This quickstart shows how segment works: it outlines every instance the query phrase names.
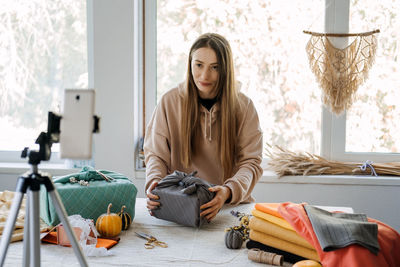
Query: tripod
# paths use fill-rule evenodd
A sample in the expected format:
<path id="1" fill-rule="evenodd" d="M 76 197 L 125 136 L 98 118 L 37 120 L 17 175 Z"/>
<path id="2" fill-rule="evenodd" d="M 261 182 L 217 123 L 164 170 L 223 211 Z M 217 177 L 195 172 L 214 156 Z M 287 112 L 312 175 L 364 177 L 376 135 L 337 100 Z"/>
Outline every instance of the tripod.
<path id="1" fill-rule="evenodd" d="M 40 146 L 40 151 L 29 151 L 29 164 L 31 164 L 31 171 L 26 173 L 19 177 L 17 184 L 16 191 L 7 221 L 3 233 L 0 245 L 0 266 L 3 266 L 11 237 L 22 201 L 25 193 L 27 193 L 26 209 L 24 227 L 24 235 L 23 266 L 40 266 L 40 235 L 39 200 L 40 184 L 44 185 L 53 203 L 57 213 L 64 227 L 71 244 L 81 266 L 88 266 L 86 260 L 69 223 L 66 212 L 59 195 L 49 175 L 38 171 L 38 165 L 41 160 L 47 160 L 50 158 L 51 134 L 47 134 L 42 132 L 36 141 Z M 28 148 L 24 148 L 21 157 L 26 157 L 28 153 Z"/>

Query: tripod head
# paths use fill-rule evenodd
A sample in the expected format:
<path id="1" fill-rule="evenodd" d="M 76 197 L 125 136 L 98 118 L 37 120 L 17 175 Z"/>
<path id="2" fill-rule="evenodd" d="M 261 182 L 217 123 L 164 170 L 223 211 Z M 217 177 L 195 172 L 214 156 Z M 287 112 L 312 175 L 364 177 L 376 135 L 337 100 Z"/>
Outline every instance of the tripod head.
<path id="1" fill-rule="evenodd" d="M 24 148 L 20 156 L 23 158 L 29 157 L 28 163 L 32 165 L 38 165 L 42 160 L 46 161 L 50 159 L 51 155 L 51 147 L 53 143 L 58 143 L 60 140 L 60 122 L 63 117 L 52 112 L 48 112 L 48 123 L 47 132 L 41 132 L 35 142 L 37 144 L 39 144 L 39 151 L 31 150 L 27 147 Z M 99 132 L 99 123 L 100 119 L 97 115 L 93 115 L 93 128 L 92 132 L 95 133 Z"/>
<path id="2" fill-rule="evenodd" d="M 39 144 L 39 151 L 31 150 L 27 147 L 24 148 L 20 156 L 23 158 L 29 157 L 28 163 L 32 165 L 38 165 L 42 160 L 46 161 L 50 159 L 51 153 L 51 147 L 53 143 L 59 142 L 60 125 L 60 121 L 62 117 L 52 112 L 48 112 L 48 127 L 47 132 L 41 132 L 35 142 L 37 144 Z"/>

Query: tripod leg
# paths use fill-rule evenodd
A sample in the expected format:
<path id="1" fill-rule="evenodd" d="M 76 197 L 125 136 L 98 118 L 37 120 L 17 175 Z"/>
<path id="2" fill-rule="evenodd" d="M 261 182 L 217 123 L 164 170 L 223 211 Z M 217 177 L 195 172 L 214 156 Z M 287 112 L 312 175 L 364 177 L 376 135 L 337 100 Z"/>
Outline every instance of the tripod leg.
<path id="1" fill-rule="evenodd" d="M 71 244 L 74 250 L 74 252 L 77 257 L 79 261 L 81 266 L 83 266 L 87 267 L 88 265 L 84 256 L 82 250 L 77 241 L 75 234 L 74 234 L 70 225 L 66 214 L 67 214 L 61 200 L 59 195 L 56 189 L 54 188 L 55 189 L 47 192 L 50 196 L 57 213 L 57 214 L 61 221 L 63 225 Z"/>
<path id="2" fill-rule="evenodd" d="M 24 193 L 20 192 L 16 192 L 11 206 L 9 215 L 4 228 L 1 240 L 0 247 L 0 266 L 3 266 L 8 248 L 9 243 L 15 226 L 15 224 L 24 194 Z"/>
<path id="3" fill-rule="evenodd" d="M 40 207 L 39 206 L 39 191 L 34 191 L 30 190 L 28 195 L 30 207 L 29 208 L 29 212 L 30 226 L 29 230 L 30 236 L 30 260 L 31 266 L 40 266 L 40 226 L 39 211 Z"/>
<path id="4" fill-rule="evenodd" d="M 27 197 L 25 205 L 26 205 L 25 210 L 24 224 L 24 228 L 23 247 L 24 247 L 23 254 L 23 265 L 21 266 L 27 267 L 29 266 L 30 258 L 30 246 L 29 248 L 30 242 L 29 228 L 30 214 L 30 204 L 29 197 Z"/>

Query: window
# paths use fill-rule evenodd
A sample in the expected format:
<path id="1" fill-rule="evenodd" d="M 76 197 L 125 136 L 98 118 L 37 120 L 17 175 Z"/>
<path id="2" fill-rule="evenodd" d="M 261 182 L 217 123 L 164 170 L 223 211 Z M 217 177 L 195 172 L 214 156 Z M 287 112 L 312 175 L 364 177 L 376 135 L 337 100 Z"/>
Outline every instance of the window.
<path id="1" fill-rule="evenodd" d="M 399 38 L 397 31 L 400 25 L 400 6 L 396 5 L 394 1 L 388 0 L 377 2 L 373 1 L 363 2 L 352 0 L 348 3 L 348 27 L 351 32 L 360 32 L 380 29 L 380 33 L 376 36 L 378 41 L 375 62 L 369 73 L 369 77 L 362 86 L 358 88 L 355 100 L 351 108 L 340 117 L 330 115 L 331 125 L 331 146 L 329 156 L 335 160 L 358 161 L 372 160 L 376 162 L 395 161 L 400 160 L 399 147 L 399 140 L 400 136 L 396 122 L 399 116 L 399 104 L 393 101 L 399 97 L 398 89 L 400 81 L 396 73 L 398 72 Z"/>
<path id="2" fill-rule="evenodd" d="M 155 103 L 163 93 L 183 81 L 186 69 L 187 54 L 192 43 L 199 34 L 206 32 L 217 32 L 223 35 L 230 41 L 235 59 L 236 73 L 237 78 L 242 84 L 242 89 L 254 102 L 258 111 L 266 143 L 278 145 L 291 150 L 303 150 L 337 160 L 394 160 L 399 157 L 400 132 L 395 122 L 399 118 L 400 106 L 394 101 L 399 98 L 397 90 L 400 84 L 398 76 L 399 35 L 396 31 L 400 25 L 400 6 L 391 0 L 362 2 L 354 0 L 344 1 L 241 1 L 237 0 L 211 1 L 179 0 L 173 1 L 161 0 L 159 1 L 145 1 L 146 16 L 157 20 L 157 28 L 152 28 L 151 24 L 146 24 L 146 44 L 157 42 L 156 52 L 149 58 L 146 50 L 146 66 L 153 64 L 153 71 L 157 70 L 156 93 L 150 87 L 146 87 L 146 93 L 154 97 L 146 97 L 146 105 L 154 107 Z M 347 30 L 351 32 L 367 31 L 378 28 L 382 31 L 377 35 L 378 46 L 375 65 L 371 69 L 369 79 L 358 90 L 356 94 L 357 98 L 351 109 L 341 116 L 334 115 L 321 106 L 321 92 L 309 67 L 305 47 L 309 37 L 302 33 L 303 30 L 325 32 L 324 18 L 331 15 L 349 24 Z M 151 113 L 146 112 L 147 122 Z"/>
<path id="3" fill-rule="evenodd" d="M 20 152 L 25 146 L 32 147 L 40 132 L 47 130 L 47 115 L 48 111 L 60 112 L 61 94 L 65 88 L 88 88 L 86 1 L 75 0 L 45 1 L 25 1 L 7 0 L 2 2 L 0 13 L 0 121 L 1 128 L 0 143 L 0 161 L 18 161 Z M 53 145 L 53 151 L 57 151 L 57 146 Z"/>
<path id="4" fill-rule="evenodd" d="M 400 108 L 398 100 L 400 99 L 400 93 L 399 89 L 400 85 L 400 68 L 399 64 L 400 56 L 400 34 L 398 30 L 400 27 L 400 5 L 392 1 L 370 1 L 361 5 L 359 1 L 351 0 L 350 17 L 350 28 L 357 32 L 368 31 L 368 27 L 376 25 L 382 31 L 377 35 L 378 41 L 378 45 L 375 63 L 370 72 L 369 78 L 365 83 L 358 91 L 358 99 L 347 113 L 346 126 L 346 151 L 353 152 L 375 152 L 396 153 L 400 153 L 400 126 L 398 123 L 400 116 Z"/>
<path id="5" fill-rule="evenodd" d="M 309 80 L 313 79 L 312 73 L 303 71 L 308 67 L 307 56 L 304 51 L 305 47 L 297 44 L 306 43 L 307 37 L 301 31 L 313 23 L 323 5 L 322 1 L 268 1 L 157 1 L 157 99 L 167 90 L 175 86 L 183 80 L 186 68 L 188 52 L 192 43 L 201 33 L 210 32 L 220 33 L 230 41 L 234 57 L 236 76 L 237 80 L 242 84 L 241 90 L 252 99 L 258 111 L 261 125 L 264 133 L 264 140 L 269 143 L 314 152 L 318 152 L 320 148 L 320 118 L 315 116 L 315 113 L 321 113 L 320 94 L 316 85 L 310 85 Z M 300 17 L 297 13 L 305 15 Z"/>

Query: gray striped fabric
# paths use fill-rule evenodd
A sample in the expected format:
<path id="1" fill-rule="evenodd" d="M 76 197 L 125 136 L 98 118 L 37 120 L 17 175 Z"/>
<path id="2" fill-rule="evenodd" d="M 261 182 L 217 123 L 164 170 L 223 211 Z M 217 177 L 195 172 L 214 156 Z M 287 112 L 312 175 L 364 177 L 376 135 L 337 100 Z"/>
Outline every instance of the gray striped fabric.
<path id="1" fill-rule="evenodd" d="M 159 201 L 161 204 L 160 208 L 153 210 L 154 217 L 178 223 L 186 226 L 199 227 L 206 222 L 206 218 L 200 218 L 200 206 L 208 202 L 214 198 L 215 193 L 209 191 L 208 188 L 214 186 L 209 183 L 195 176 L 196 172 L 189 174 L 180 171 L 176 171 L 161 180 L 152 192 L 154 194 L 160 197 Z"/>
<path id="2" fill-rule="evenodd" d="M 348 246 L 352 244 L 358 244 L 365 247 L 375 254 L 378 254 L 380 249 L 377 237 L 378 233 L 378 228 L 377 224 L 368 222 L 367 216 L 364 214 L 333 213 L 308 205 L 304 205 L 305 209 L 310 220 L 321 247 L 325 251 L 331 251 Z"/>

